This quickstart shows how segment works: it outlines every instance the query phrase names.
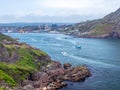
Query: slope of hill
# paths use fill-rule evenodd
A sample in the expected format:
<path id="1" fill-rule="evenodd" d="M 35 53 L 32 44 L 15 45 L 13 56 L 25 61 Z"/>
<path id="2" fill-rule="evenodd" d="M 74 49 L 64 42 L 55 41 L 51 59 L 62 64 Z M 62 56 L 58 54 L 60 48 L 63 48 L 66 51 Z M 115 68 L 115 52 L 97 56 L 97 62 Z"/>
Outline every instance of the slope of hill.
<path id="1" fill-rule="evenodd" d="M 61 29 L 59 31 L 64 33 L 67 34 L 74 35 L 80 37 L 88 37 L 103 38 L 120 38 L 120 9 L 116 10 L 118 11 L 113 12 L 101 19 L 89 21 L 78 23 L 74 25 L 69 26 Z"/>
<path id="2" fill-rule="evenodd" d="M 46 64 L 53 62 L 50 59 L 50 58 L 46 53 L 42 51 L 32 47 L 24 43 L 20 43 L 14 39 L 11 38 L 11 37 L 3 35 L 4 34 L 0 34 L 0 86 L 8 86 L 12 87 L 18 85 L 18 83 L 19 83 L 23 80 L 28 78 L 30 74 L 31 74 L 36 71 L 41 69 L 40 67 L 43 65 L 48 65 Z"/>
<path id="3" fill-rule="evenodd" d="M 11 38 L 11 37 L 1 34 L 0 35 L 0 90 L 55 90 L 62 87 L 68 85 L 62 81 L 65 81 L 63 80 L 77 81 L 81 81 L 83 80 L 90 75 L 89 68 L 88 70 L 87 66 L 83 66 L 71 67 L 71 65 L 69 64 L 64 64 L 64 68 L 59 62 L 51 60 L 51 58 L 44 52 L 36 48 L 30 46 L 25 43 L 20 43 L 16 40 Z M 44 89 L 44 88 L 48 88 L 49 89 Z M 74 77 L 71 76 L 75 75 L 74 76 Z"/>

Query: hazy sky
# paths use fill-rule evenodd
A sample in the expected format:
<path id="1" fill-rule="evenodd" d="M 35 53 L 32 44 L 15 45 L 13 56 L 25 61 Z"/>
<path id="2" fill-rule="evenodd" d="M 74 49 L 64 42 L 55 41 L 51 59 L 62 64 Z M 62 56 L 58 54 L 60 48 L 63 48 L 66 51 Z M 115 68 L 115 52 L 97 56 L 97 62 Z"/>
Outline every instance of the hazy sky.
<path id="1" fill-rule="evenodd" d="M 78 22 L 86 20 L 96 19 L 97 18 L 101 18 L 107 14 L 116 10 L 119 8 L 120 8 L 120 0 L 0 0 L 0 23 L 9 22 Z"/>

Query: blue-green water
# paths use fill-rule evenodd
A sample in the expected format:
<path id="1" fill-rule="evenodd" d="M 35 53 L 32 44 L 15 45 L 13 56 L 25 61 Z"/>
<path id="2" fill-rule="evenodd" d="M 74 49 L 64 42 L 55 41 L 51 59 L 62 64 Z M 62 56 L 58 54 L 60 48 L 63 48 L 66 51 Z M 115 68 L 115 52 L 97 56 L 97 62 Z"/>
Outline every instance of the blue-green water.
<path id="1" fill-rule="evenodd" d="M 87 79 L 83 82 L 78 82 L 73 84 L 70 81 L 68 86 L 61 89 L 62 90 L 120 90 L 120 40 L 116 39 L 95 39 L 77 38 L 73 38 L 72 36 L 68 36 L 60 34 L 52 34 L 42 33 L 20 34 L 10 33 L 6 35 L 9 35 L 15 38 L 19 38 L 21 42 L 26 42 L 31 45 L 35 47 L 39 48 L 47 52 L 51 57 L 54 60 L 60 61 L 62 63 L 68 62 L 74 65 L 86 64 L 90 69 L 92 73 L 92 76 Z M 80 49 L 75 48 L 76 41 L 77 43 L 79 42 L 82 48 Z M 65 55 L 64 55 L 60 52 L 65 52 Z M 66 40 L 65 37 L 68 37 Z"/>

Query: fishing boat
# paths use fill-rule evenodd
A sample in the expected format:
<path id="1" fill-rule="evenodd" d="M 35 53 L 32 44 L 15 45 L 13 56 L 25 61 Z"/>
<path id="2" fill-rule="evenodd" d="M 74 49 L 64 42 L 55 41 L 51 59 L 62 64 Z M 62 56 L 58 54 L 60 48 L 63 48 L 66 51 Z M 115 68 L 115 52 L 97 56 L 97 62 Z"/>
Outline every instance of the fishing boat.
<path id="1" fill-rule="evenodd" d="M 69 54 L 66 52 L 61 52 L 62 55 L 67 56 Z"/>
<path id="2" fill-rule="evenodd" d="M 81 49 L 81 47 L 80 43 L 76 43 L 75 48 Z"/>
<path id="3" fill-rule="evenodd" d="M 75 48 L 77 48 L 81 49 L 81 46 L 80 45 L 76 45 Z"/>

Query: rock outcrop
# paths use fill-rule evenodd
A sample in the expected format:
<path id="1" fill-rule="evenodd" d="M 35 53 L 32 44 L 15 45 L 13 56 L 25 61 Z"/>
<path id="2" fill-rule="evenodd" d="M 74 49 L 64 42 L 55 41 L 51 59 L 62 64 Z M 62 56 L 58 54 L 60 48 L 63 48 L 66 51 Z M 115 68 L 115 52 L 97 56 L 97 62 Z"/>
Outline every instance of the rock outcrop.
<path id="1" fill-rule="evenodd" d="M 61 88 L 65 86 L 68 86 L 66 85 L 68 84 L 63 81 L 68 81 L 75 82 L 84 81 L 86 77 L 89 77 L 91 75 L 89 70 L 87 66 L 83 65 L 84 66 L 80 66 L 72 67 L 72 65 L 68 63 L 63 65 L 63 68 L 62 65 L 58 62 L 54 62 L 53 65 L 48 66 L 50 67 L 46 67 L 46 72 L 43 71 L 34 73 L 32 77 L 33 81 L 32 79 L 32 84 L 31 81 L 24 81 L 23 83 L 27 82 L 25 83 L 27 84 L 22 84 L 23 86 L 21 87 L 24 87 L 28 85 L 28 84 L 33 86 L 35 89 L 36 90 L 55 90 Z M 67 67 L 67 68 L 65 67 L 66 65 Z M 57 63 L 57 67 L 56 65 Z"/>

